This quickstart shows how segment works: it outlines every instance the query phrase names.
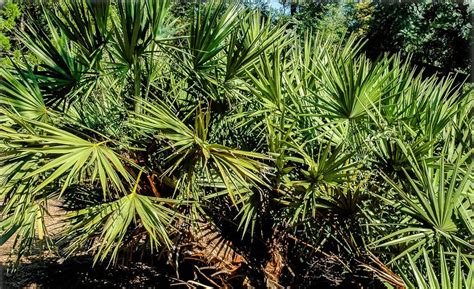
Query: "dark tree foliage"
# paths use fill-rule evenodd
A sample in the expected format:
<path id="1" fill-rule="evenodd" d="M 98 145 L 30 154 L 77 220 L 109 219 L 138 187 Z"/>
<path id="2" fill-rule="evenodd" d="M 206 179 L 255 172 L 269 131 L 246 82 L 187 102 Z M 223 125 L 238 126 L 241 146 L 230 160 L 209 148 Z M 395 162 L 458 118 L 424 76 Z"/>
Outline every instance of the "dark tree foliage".
<path id="1" fill-rule="evenodd" d="M 343 31 L 354 33 L 368 40 L 364 49 L 370 58 L 375 59 L 386 53 L 400 53 L 406 58 L 411 55 L 413 63 L 424 69 L 427 77 L 438 72 L 443 75 L 460 72 L 459 80 L 463 80 L 470 71 L 470 37 L 472 30 L 471 20 L 473 15 L 468 3 L 461 1 L 372 1 L 363 1 L 356 3 L 345 3 L 334 1 L 312 1 L 299 4 L 298 11 L 294 16 L 301 31 L 308 29 L 317 30 L 325 30 L 328 25 L 339 34 Z"/>
<path id="2" fill-rule="evenodd" d="M 452 72 L 459 72 L 468 73 L 470 65 L 470 45 L 469 40 L 472 27 L 470 21 L 472 14 L 468 4 L 452 2 L 420 3 L 405 2 L 401 3 L 392 3 L 380 2 L 374 4 L 374 9 L 367 37 L 366 52 L 372 57 L 377 57 L 381 54 L 387 52 L 394 53 L 401 52 L 405 55 L 413 54 L 413 62 L 424 67 L 429 74 L 440 72 L 444 74 Z"/>

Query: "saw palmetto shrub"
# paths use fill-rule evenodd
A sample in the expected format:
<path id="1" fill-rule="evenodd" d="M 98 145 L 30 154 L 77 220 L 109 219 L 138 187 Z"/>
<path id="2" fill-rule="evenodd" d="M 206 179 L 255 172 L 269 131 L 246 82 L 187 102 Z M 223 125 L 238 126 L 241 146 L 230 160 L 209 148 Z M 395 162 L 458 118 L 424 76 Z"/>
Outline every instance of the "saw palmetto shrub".
<path id="1" fill-rule="evenodd" d="M 395 54 L 372 61 L 361 52 L 364 42 L 351 35 L 340 45 L 324 34 L 296 33 L 286 25 L 273 24 L 263 14 L 238 3 L 211 1 L 193 6 L 190 23 L 174 17 L 171 11 L 179 2 L 144 0 L 67 1 L 45 11 L 46 27 L 29 18 L 16 33 L 25 52 L 32 54 L 40 63 L 20 62 L 1 68 L 0 82 L 0 244 L 14 239 L 14 253 L 19 259 L 40 246 L 63 258 L 89 254 L 97 265 L 150 260 L 190 286 L 279 286 L 312 287 L 323 284 L 348 288 L 473 288 L 473 273 L 472 108 L 473 96 L 450 78 L 427 77 Z M 47 221 L 52 218 L 61 225 L 52 230 Z"/>

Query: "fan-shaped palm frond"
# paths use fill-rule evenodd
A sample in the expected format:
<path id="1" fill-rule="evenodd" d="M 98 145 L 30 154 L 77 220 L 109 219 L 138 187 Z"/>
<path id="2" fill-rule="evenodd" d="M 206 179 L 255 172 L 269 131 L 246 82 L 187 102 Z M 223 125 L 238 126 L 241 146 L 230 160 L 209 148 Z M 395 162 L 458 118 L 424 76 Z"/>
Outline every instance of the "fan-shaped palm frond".
<path id="1" fill-rule="evenodd" d="M 46 176 L 43 180 L 36 184 L 32 193 L 40 192 L 48 186 L 61 180 L 61 194 L 71 183 L 87 181 L 93 183 L 98 180 L 104 193 L 104 198 L 115 193 L 109 190 L 111 184 L 113 189 L 123 192 L 129 179 L 129 174 L 125 169 L 119 156 L 105 144 L 109 141 L 93 142 L 51 125 L 31 120 L 26 120 L 9 114 L 10 118 L 23 128 L 16 131 L 3 126 L 0 135 L 1 140 L 10 144 L 6 149 L 2 158 L 2 165 L 6 165 L 27 162 L 34 162 L 30 169 L 22 171 L 26 179 L 39 175 Z"/>
<path id="2" fill-rule="evenodd" d="M 180 177 L 188 177 L 196 173 L 204 176 L 208 182 L 214 183 L 216 174 L 225 185 L 234 203 L 242 185 L 244 188 L 250 184 L 261 185 L 265 184 L 260 175 L 266 166 L 258 160 L 268 159 L 266 156 L 252 152 L 248 152 L 230 148 L 217 144 L 208 143 L 207 138 L 210 115 L 209 111 L 204 112 L 201 108 L 197 108 L 194 128 L 190 128 L 184 123 L 162 103 L 157 103 L 141 102 L 143 113 L 137 113 L 132 123 L 135 127 L 138 127 L 146 133 L 151 134 L 167 143 L 160 150 L 170 152 L 165 160 L 170 164 L 163 174 L 167 175 L 177 172 Z"/>
<path id="3" fill-rule="evenodd" d="M 88 73 L 88 68 L 81 60 L 77 54 L 72 44 L 68 42 L 67 36 L 59 33 L 48 18 L 48 26 L 51 36 L 47 35 L 45 30 L 32 23 L 25 25 L 25 31 L 19 31 L 19 38 L 25 45 L 41 62 L 34 71 L 37 77 L 39 85 L 43 92 L 45 103 L 49 106 L 56 107 L 65 106 L 76 100 L 79 93 L 84 93 L 81 98 L 86 98 L 89 89 L 93 82 Z"/>
<path id="4" fill-rule="evenodd" d="M 285 42 L 281 41 L 285 38 L 286 31 L 285 26 L 277 26 L 271 29 L 269 24 L 264 22 L 261 12 L 258 11 L 254 12 L 249 12 L 241 25 L 243 28 L 234 30 L 231 35 L 226 53 L 226 58 L 225 83 L 237 76 L 245 76 L 244 72 L 249 70 L 250 67 L 258 60 L 259 56 L 273 46 L 285 46 Z"/>
<path id="5" fill-rule="evenodd" d="M 97 239 L 93 246 L 95 251 L 95 261 L 103 261 L 109 257 L 111 262 L 115 261 L 121 248 L 126 242 L 125 238 L 130 234 L 131 224 L 134 224 L 133 229 L 138 230 L 143 229 L 147 234 L 150 247 L 152 251 L 158 249 L 160 245 L 171 246 L 170 234 L 173 219 L 177 217 L 182 217 L 177 212 L 167 205 L 175 203 L 172 200 L 146 196 L 138 194 L 137 190 L 141 176 L 141 172 L 130 194 L 129 194 L 117 200 L 96 206 L 92 206 L 75 212 L 70 213 L 67 221 L 71 223 L 70 227 L 66 229 L 64 236 L 70 241 L 67 249 L 70 254 L 82 248 L 89 243 L 91 239 Z M 134 240 L 128 240 L 129 243 Z"/>
<path id="6" fill-rule="evenodd" d="M 386 91 L 386 85 L 387 74 L 384 73 L 386 63 L 380 62 L 375 64 L 365 57 L 352 56 L 345 58 L 339 57 L 329 58 L 327 64 L 318 62 L 322 90 L 321 95 L 317 100 L 323 115 L 332 119 L 345 120 L 356 119 L 367 114 L 367 112 L 378 106 L 378 102 L 385 97 Z"/>
<path id="7" fill-rule="evenodd" d="M 49 112 L 46 106 L 36 77 L 30 69 L 24 72 L 17 67 L 16 68 L 17 76 L 5 69 L 1 69 L 0 76 L 3 80 L 0 84 L 0 103 L 14 110 L 26 118 L 45 121 L 49 118 L 48 115 Z"/>
<path id="8" fill-rule="evenodd" d="M 64 4 L 65 8 L 58 6 L 59 14 L 51 13 L 49 14 L 54 23 L 59 26 L 66 35 L 68 39 L 74 42 L 79 48 L 83 54 L 85 62 L 97 63 L 96 58 L 102 50 L 109 39 L 109 32 L 107 28 L 107 23 L 109 15 L 110 5 L 110 0 L 100 1 L 94 1 L 89 0 L 85 1 L 79 1 L 67 2 Z"/>
<path id="9" fill-rule="evenodd" d="M 421 165 L 413 163 L 414 176 L 410 175 L 404 168 L 407 180 L 406 189 L 402 188 L 388 177 L 384 176 L 385 180 L 395 189 L 401 200 L 396 203 L 398 209 L 403 211 L 409 218 L 403 228 L 385 236 L 376 242 L 378 247 L 406 244 L 406 248 L 396 256 L 395 260 L 417 249 L 430 248 L 436 244 L 443 244 L 448 248 L 459 247 L 468 251 L 474 249 L 473 245 L 466 241 L 462 234 L 466 234 L 462 226 L 471 222 L 465 216 L 458 211 L 463 209 L 464 200 L 468 197 L 472 164 L 464 165 L 461 157 L 452 168 L 441 159 L 439 163 L 428 165 L 424 160 Z M 437 241 L 433 243 L 434 237 Z"/>
<path id="10" fill-rule="evenodd" d="M 414 279 L 410 278 L 408 274 L 402 275 L 406 283 L 408 288 L 439 289 L 444 288 L 449 289 L 460 288 L 458 289 L 468 288 L 472 288 L 473 284 L 474 270 L 474 263 L 467 264 L 468 269 L 467 274 L 463 273 L 463 264 L 461 255 L 458 249 L 453 265 L 450 265 L 444 251 L 440 249 L 439 256 L 440 268 L 436 270 L 426 250 L 422 250 L 424 266 L 420 271 L 420 267 L 416 265 L 412 257 L 409 254 L 408 258 Z"/>

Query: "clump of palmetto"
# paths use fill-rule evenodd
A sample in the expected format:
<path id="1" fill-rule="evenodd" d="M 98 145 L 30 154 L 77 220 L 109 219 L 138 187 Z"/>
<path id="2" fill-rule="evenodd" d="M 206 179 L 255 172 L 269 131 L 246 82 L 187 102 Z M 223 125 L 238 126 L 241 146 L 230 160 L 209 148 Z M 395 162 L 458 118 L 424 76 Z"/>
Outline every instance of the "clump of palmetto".
<path id="1" fill-rule="evenodd" d="M 18 256 L 25 254 L 38 241 L 66 257 L 82 253 L 93 254 L 95 262 L 116 261 L 140 253 L 181 262 L 182 254 L 213 266 L 221 272 L 200 280 L 212 286 L 221 286 L 236 276 L 245 275 L 239 282 L 259 286 L 293 285 L 310 286 L 322 281 L 371 283 L 419 288 L 473 288 L 474 272 L 472 260 L 473 209 L 472 172 L 472 94 L 461 90 L 451 78 L 426 77 L 396 56 L 371 61 L 359 52 L 362 43 L 352 36 L 338 44 L 323 34 L 298 36 L 286 26 L 274 24 L 258 11 L 247 10 L 243 5 L 213 1 L 196 5 L 191 23 L 184 24 L 171 16 L 171 1 L 108 1 L 68 1 L 52 11 L 45 11 L 48 27 L 38 27 L 32 18 L 18 34 L 26 50 L 41 61 L 34 66 L 26 61 L 1 70 L 0 97 L 0 196 L 2 203 L 0 244 L 14 237 Z M 62 231 L 52 236 L 45 223 L 52 200 L 60 200 L 65 212 Z"/>

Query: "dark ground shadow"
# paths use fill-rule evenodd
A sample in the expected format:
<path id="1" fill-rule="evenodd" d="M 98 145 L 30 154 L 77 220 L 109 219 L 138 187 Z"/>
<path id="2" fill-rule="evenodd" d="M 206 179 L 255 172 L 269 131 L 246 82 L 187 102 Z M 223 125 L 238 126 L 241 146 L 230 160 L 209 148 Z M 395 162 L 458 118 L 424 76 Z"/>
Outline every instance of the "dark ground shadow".
<path id="1" fill-rule="evenodd" d="M 175 283 L 169 276 L 158 271 L 159 267 L 151 267 L 138 262 L 128 266 L 123 266 L 119 265 L 109 268 L 105 265 L 100 265 L 92 266 L 93 262 L 91 257 L 83 256 L 85 257 L 77 257 L 61 262 L 56 258 L 44 259 L 34 259 L 30 262 L 26 264 L 21 264 L 19 268 L 13 273 L 7 273 L 3 268 L 3 275 L 4 279 L 1 288 L 86 288 L 170 288 L 171 283 Z M 181 286 L 173 286 L 174 289 Z"/>

